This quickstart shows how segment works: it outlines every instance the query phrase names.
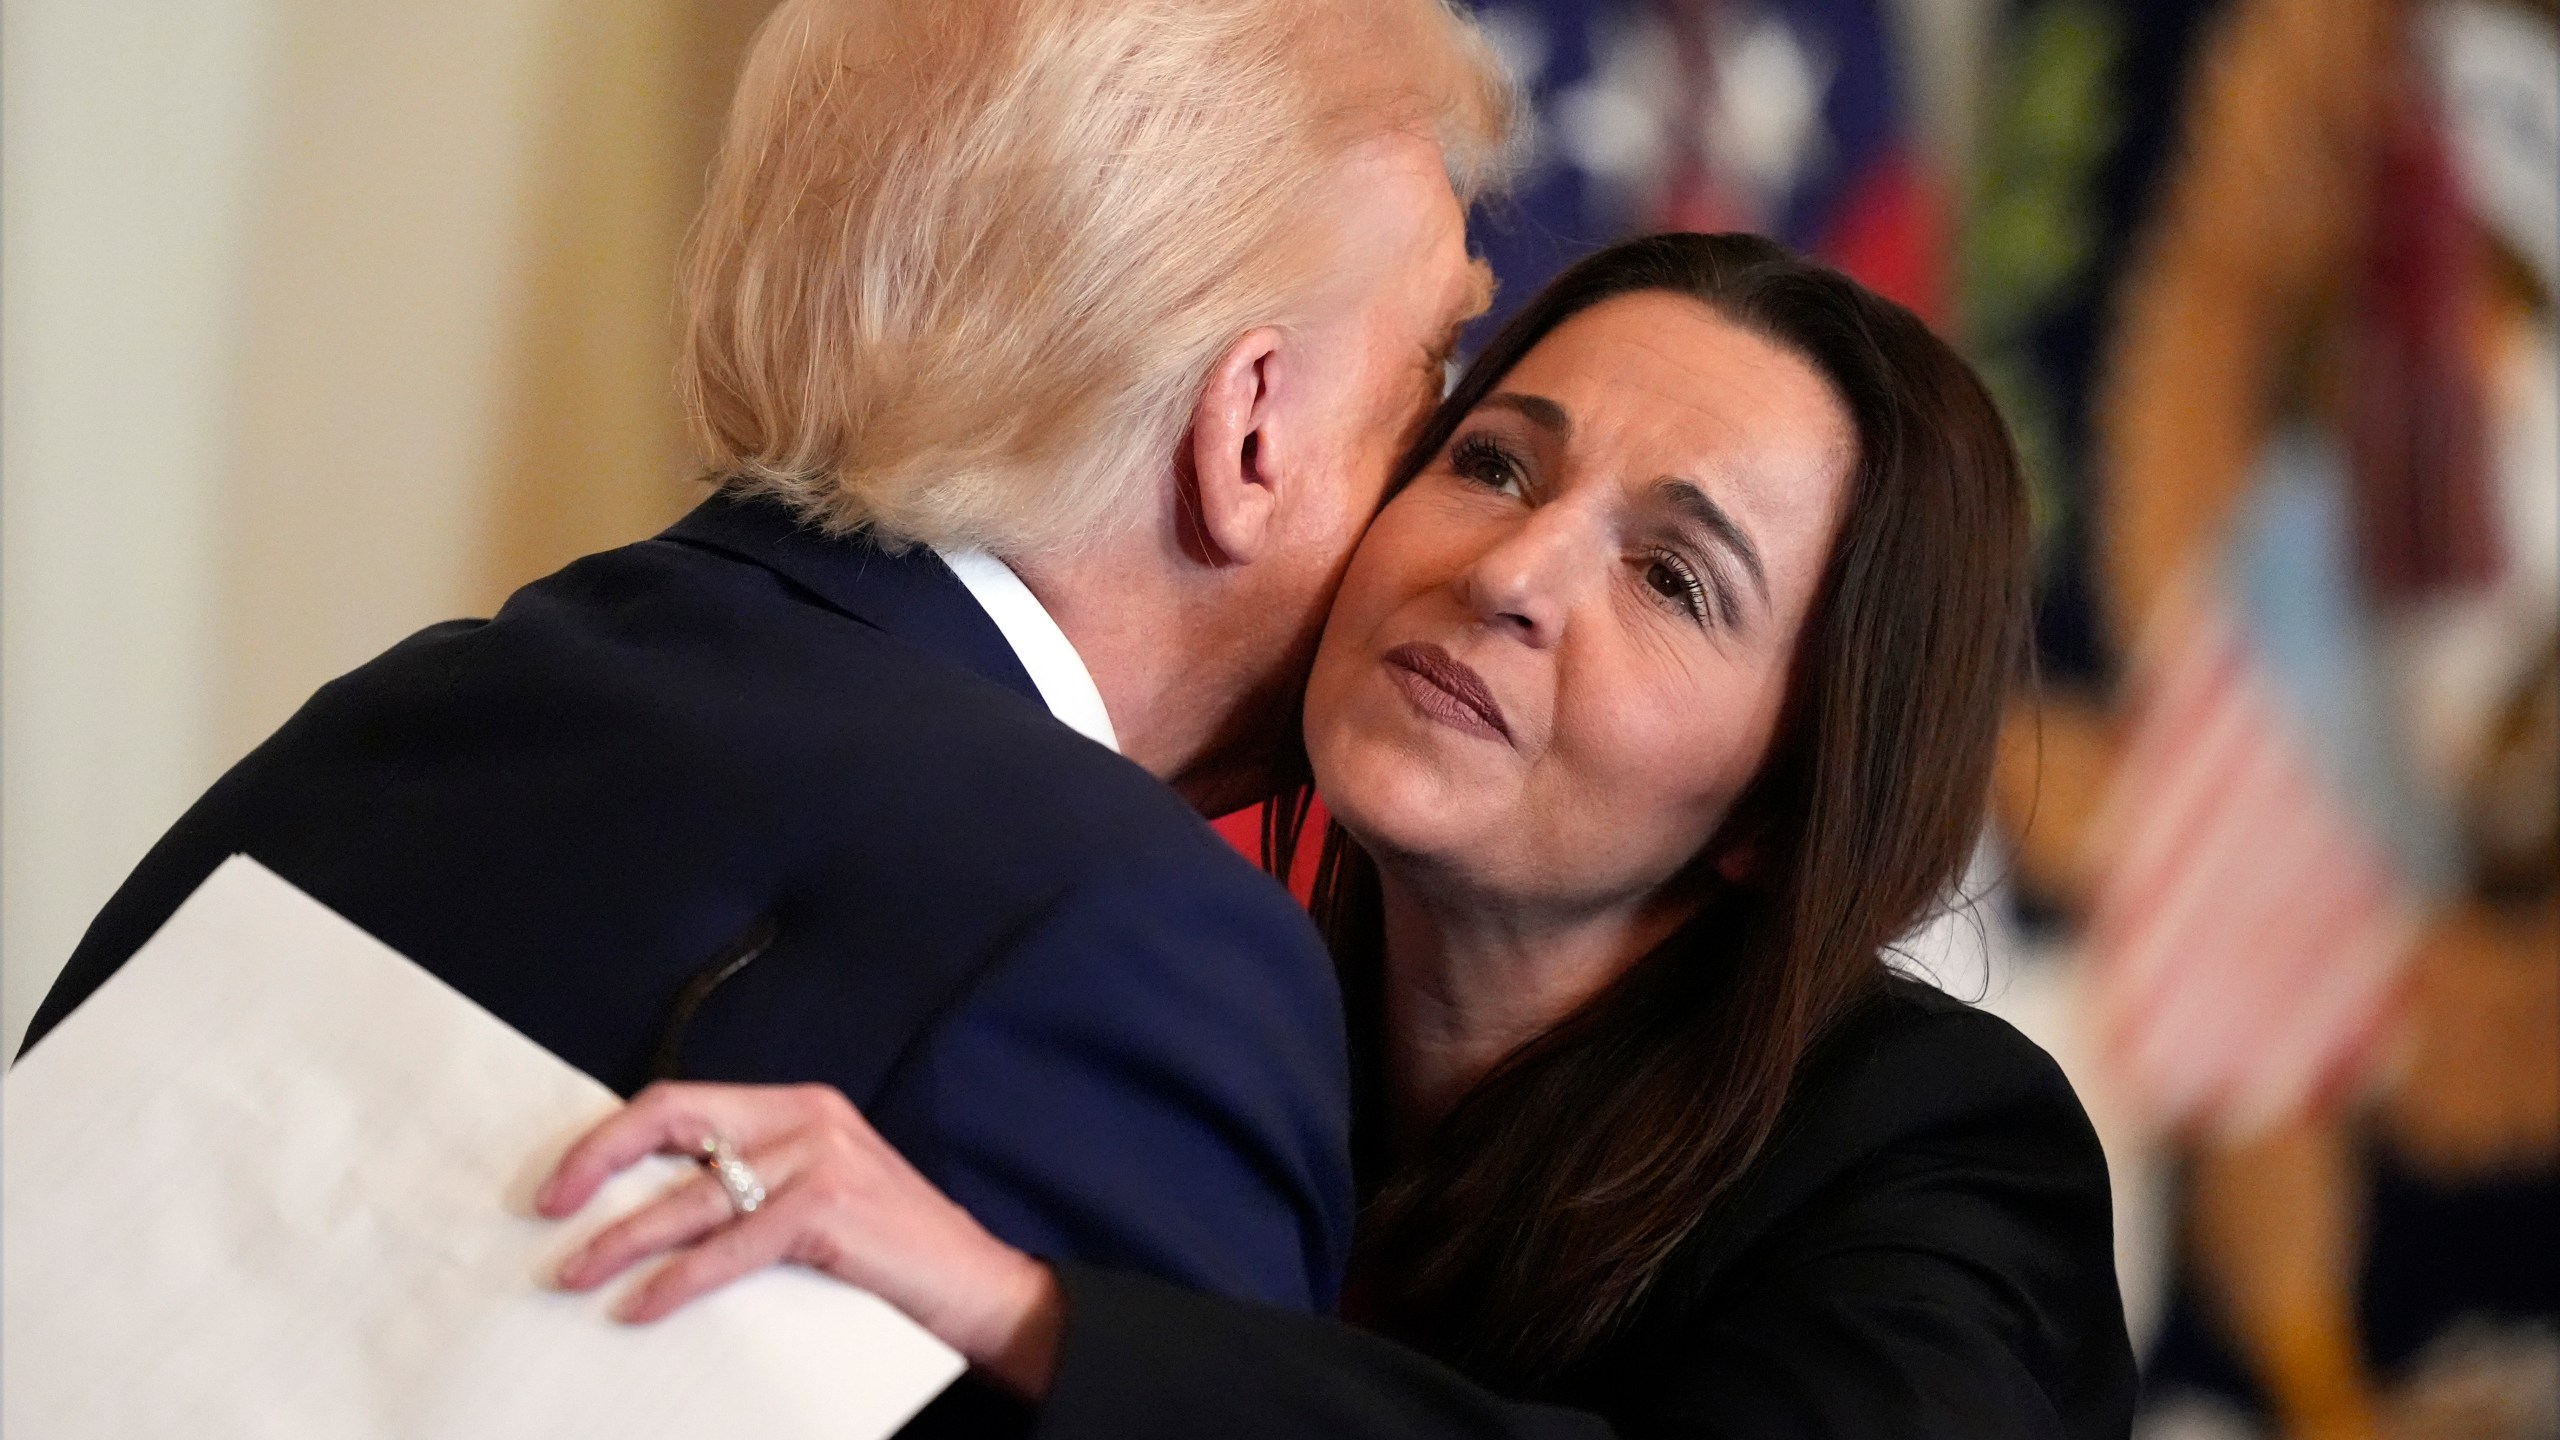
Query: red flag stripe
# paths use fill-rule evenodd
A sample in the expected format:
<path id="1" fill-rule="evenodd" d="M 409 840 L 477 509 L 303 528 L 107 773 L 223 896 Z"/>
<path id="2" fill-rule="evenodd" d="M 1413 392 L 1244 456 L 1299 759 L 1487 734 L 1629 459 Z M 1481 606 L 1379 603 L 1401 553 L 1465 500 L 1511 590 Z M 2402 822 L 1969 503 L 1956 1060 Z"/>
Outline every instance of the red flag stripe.
<path id="1" fill-rule="evenodd" d="M 2409 934 L 2406 908 L 2379 844 L 2303 752 L 2282 703 L 2261 676 L 2224 609 L 2198 604 L 2137 671 L 2130 733 L 2100 830 L 2100 884 L 2090 922 L 2102 1052 L 2155 1124 L 2225 1130 L 2269 1123 L 2358 1071 L 2386 1024 Z"/>

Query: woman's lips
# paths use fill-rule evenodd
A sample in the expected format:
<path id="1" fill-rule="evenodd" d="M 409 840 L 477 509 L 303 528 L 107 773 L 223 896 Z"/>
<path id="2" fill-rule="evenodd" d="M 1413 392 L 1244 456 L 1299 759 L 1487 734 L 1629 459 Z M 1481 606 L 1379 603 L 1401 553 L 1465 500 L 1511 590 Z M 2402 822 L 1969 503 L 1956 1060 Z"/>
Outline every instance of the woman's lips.
<path id="1" fill-rule="evenodd" d="M 1410 699 L 1428 714 L 1458 728 L 1483 733 L 1509 743 L 1512 737 L 1500 707 L 1478 673 L 1435 644 L 1417 642 L 1397 646 L 1382 657 L 1382 661 Z"/>

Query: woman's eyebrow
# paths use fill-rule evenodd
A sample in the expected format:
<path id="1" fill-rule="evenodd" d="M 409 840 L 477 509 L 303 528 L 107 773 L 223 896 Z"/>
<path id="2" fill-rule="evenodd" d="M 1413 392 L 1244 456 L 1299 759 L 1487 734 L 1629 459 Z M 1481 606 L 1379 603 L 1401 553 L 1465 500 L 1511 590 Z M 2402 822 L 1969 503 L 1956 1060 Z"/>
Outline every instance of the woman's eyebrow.
<path id="1" fill-rule="evenodd" d="M 1504 391 L 1488 396 L 1481 403 L 1482 407 L 1508 410 L 1553 433 L 1561 440 L 1570 439 L 1572 428 L 1570 417 L 1561 405 L 1546 397 L 1519 392 Z"/>
<path id="2" fill-rule="evenodd" d="M 1765 606 L 1770 599 L 1762 563 L 1750 538 L 1725 510 L 1692 481 L 1682 477 L 1666 477 L 1657 483 L 1657 491 L 1678 515 L 1705 530 L 1737 557 L 1750 576 Z"/>

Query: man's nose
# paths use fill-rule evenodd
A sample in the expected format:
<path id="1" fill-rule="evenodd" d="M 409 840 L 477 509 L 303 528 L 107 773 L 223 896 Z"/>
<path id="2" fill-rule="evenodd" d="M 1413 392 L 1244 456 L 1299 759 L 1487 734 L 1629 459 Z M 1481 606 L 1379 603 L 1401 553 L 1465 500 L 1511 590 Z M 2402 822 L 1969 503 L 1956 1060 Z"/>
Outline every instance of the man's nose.
<path id="1" fill-rule="evenodd" d="M 1474 560 L 1458 578 L 1458 596 L 1480 623 L 1539 649 L 1552 645 L 1561 638 L 1577 592 L 1585 582 L 1591 538 L 1559 507 L 1532 512 Z"/>

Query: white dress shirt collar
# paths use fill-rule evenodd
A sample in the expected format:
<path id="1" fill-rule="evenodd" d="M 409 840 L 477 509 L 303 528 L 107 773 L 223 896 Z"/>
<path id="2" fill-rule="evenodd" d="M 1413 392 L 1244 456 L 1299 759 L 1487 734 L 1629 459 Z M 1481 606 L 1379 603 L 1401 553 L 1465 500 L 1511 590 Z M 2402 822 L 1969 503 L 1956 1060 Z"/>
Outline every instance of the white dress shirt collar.
<path id="1" fill-rule="evenodd" d="M 1060 722 L 1115 752 L 1120 748 L 1106 706 L 1086 664 L 1045 607 L 1008 565 L 985 551 L 976 549 L 936 553 L 962 582 L 1003 635 L 1050 711 Z"/>

